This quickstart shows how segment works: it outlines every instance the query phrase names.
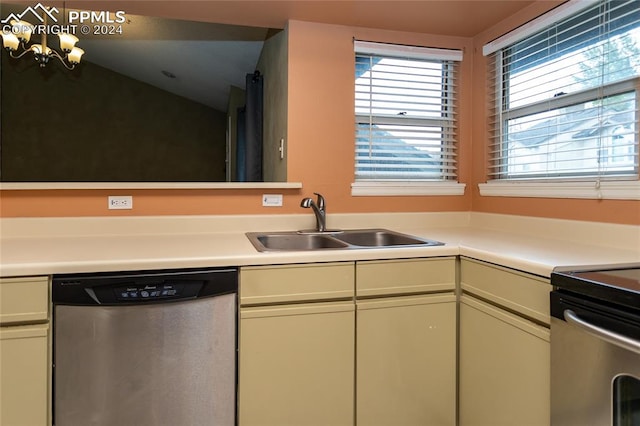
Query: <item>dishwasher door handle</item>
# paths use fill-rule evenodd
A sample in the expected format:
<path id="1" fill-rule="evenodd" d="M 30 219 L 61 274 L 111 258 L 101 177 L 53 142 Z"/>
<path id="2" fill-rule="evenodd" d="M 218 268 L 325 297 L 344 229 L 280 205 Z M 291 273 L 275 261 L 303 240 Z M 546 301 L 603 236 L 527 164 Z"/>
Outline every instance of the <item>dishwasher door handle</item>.
<path id="1" fill-rule="evenodd" d="M 592 324 L 580 318 L 576 313 L 569 309 L 566 309 L 563 314 L 564 318 L 567 322 L 596 337 L 621 348 L 640 354 L 640 342 L 634 339 L 606 329 Z"/>

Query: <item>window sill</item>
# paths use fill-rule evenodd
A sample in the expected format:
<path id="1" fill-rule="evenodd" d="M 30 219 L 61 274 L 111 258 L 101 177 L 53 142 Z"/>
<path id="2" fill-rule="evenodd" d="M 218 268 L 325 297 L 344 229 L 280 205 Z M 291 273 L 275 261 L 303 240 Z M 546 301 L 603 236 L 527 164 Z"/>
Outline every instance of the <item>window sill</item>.
<path id="1" fill-rule="evenodd" d="M 84 190 L 88 189 L 95 190 L 99 189 L 118 190 L 157 189 L 297 189 L 302 188 L 302 183 L 298 182 L 2 182 L 0 185 L 0 191 L 9 190 Z"/>
<path id="2" fill-rule="evenodd" d="M 487 196 L 550 198 L 604 199 L 640 200 L 640 181 L 601 181 L 598 189 L 595 182 L 512 182 L 491 182 L 479 184 L 480 196 Z"/>
<path id="3" fill-rule="evenodd" d="M 356 182 L 351 185 L 351 192 L 352 196 L 455 196 L 464 195 L 466 184 L 454 182 L 421 182 L 379 181 L 368 181 L 366 182 Z"/>

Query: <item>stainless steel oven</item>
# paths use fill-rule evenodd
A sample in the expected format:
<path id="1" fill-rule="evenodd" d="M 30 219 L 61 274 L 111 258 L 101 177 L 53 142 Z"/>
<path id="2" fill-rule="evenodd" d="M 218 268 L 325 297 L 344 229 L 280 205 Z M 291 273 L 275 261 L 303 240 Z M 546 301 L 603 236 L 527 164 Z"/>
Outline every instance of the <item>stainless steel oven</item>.
<path id="1" fill-rule="evenodd" d="M 640 426 L 640 265 L 619 265 L 594 269 L 566 269 L 554 271 L 550 280 L 555 289 L 551 294 L 551 426 Z"/>

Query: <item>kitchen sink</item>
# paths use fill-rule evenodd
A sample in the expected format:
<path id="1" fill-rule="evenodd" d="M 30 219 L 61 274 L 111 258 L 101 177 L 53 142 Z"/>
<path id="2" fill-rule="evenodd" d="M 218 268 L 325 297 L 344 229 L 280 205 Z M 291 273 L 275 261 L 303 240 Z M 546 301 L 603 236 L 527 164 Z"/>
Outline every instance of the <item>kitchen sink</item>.
<path id="1" fill-rule="evenodd" d="M 385 229 L 355 229 L 349 230 L 318 232 L 293 231 L 285 232 L 251 232 L 246 234 L 250 241 L 258 251 L 288 251 L 338 249 L 388 248 L 393 247 L 419 247 L 443 245 L 443 243 Z"/>

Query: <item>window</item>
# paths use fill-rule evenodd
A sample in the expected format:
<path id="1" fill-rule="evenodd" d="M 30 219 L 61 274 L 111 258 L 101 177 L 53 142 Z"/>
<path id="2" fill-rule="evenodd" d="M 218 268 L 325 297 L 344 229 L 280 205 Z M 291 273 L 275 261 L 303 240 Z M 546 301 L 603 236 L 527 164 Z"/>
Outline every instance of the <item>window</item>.
<path id="1" fill-rule="evenodd" d="M 608 180 L 638 180 L 638 114 L 640 78 L 640 11 L 636 0 L 569 1 L 568 2 L 519 29 L 485 46 L 485 52 L 488 56 L 489 94 L 490 161 L 488 171 L 490 181 L 538 180 L 555 181 L 581 180 L 599 183 Z"/>
<path id="2" fill-rule="evenodd" d="M 456 187 L 456 103 L 458 63 L 462 58 L 462 51 L 415 47 L 356 41 L 355 46 L 355 174 L 354 195 L 391 195 L 398 188 L 404 188 L 401 192 L 405 195 L 410 184 L 425 185 L 432 182 L 453 183 Z M 410 191 L 420 195 L 426 192 L 415 191 L 415 186 Z M 386 188 L 382 194 L 379 188 Z"/>

